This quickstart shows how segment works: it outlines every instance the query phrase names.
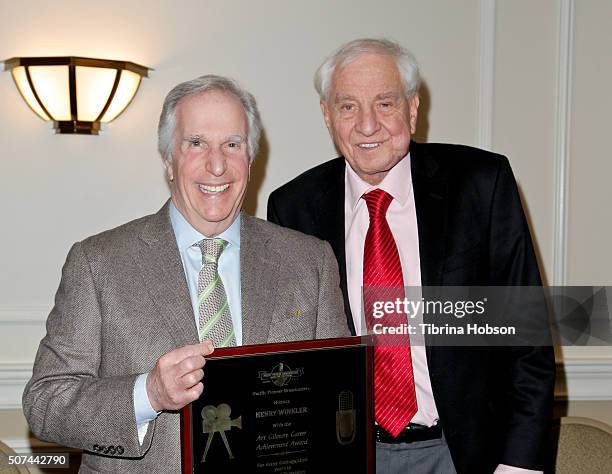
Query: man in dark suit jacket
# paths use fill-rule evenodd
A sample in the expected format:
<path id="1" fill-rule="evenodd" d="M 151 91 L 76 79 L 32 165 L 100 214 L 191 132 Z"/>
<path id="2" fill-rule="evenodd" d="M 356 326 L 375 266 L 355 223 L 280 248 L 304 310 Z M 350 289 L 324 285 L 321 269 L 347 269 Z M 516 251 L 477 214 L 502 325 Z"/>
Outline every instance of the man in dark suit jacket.
<path id="1" fill-rule="evenodd" d="M 360 320 L 363 249 L 368 223 L 368 210 L 359 193 L 379 188 L 389 192 L 393 198 L 387 217 L 397 243 L 406 284 L 427 286 L 520 285 L 541 285 L 532 243 L 512 171 L 505 157 L 467 146 L 416 143 L 409 140 L 415 129 L 418 105 L 418 68 L 411 54 L 391 41 L 365 39 L 347 43 L 326 60 L 315 74 L 315 85 L 321 97 L 321 107 L 332 138 L 343 156 L 315 167 L 273 192 L 268 201 L 268 220 L 329 241 L 339 262 L 341 283 L 349 325 L 354 333 L 366 333 Z M 428 347 L 421 354 L 412 346 L 412 362 L 419 408 L 414 420 L 396 438 L 377 426 L 377 472 L 414 472 L 505 473 L 537 471 L 543 469 L 552 407 L 555 364 L 552 347 Z M 443 446 L 433 449 L 425 443 L 440 438 Z M 430 460 L 442 458 L 450 450 L 450 458 L 440 462 Z"/>
<path id="2" fill-rule="evenodd" d="M 68 255 L 54 307 L 47 321 L 47 334 L 40 344 L 32 375 L 23 395 L 23 408 L 33 433 L 41 439 L 84 450 L 80 473 L 181 473 L 179 422 L 179 410 L 202 394 L 205 358 L 214 347 L 349 336 L 344 317 L 336 264 L 328 243 L 241 213 L 250 166 L 257 149 L 261 121 L 253 97 L 227 78 L 207 75 L 178 85 L 167 95 L 160 120 L 159 146 L 170 180 L 171 198 L 160 211 L 76 243 Z M 203 252 L 212 244 L 220 244 L 221 256 Z M 211 276 L 208 286 L 201 282 Z"/>

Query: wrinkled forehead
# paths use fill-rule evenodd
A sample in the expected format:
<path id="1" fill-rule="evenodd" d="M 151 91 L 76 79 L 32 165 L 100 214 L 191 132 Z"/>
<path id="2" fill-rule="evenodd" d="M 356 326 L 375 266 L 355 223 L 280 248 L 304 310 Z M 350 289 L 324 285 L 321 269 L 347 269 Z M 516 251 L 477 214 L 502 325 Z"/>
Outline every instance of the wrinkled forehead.
<path id="1" fill-rule="evenodd" d="M 223 91 L 213 90 L 199 93 L 181 99 L 176 107 L 177 133 L 181 134 L 216 135 L 226 136 L 235 135 L 245 136 L 247 132 L 247 119 L 245 111 L 238 97 L 231 93 Z"/>
<path id="2" fill-rule="evenodd" d="M 351 95 L 356 92 L 365 93 L 369 95 L 392 94 L 403 94 L 404 86 L 394 57 L 388 54 L 370 53 L 363 53 L 343 63 L 336 68 L 332 77 L 330 93 L 330 100 L 336 100 L 338 95 Z"/>

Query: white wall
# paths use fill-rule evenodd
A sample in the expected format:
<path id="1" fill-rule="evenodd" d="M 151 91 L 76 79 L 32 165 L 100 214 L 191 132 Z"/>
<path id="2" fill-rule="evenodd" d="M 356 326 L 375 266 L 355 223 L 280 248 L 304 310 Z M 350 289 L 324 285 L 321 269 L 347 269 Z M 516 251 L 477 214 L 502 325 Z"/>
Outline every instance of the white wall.
<path id="1" fill-rule="evenodd" d="M 0 74 L 0 135 L 3 184 L 0 190 L 0 213 L 4 218 L 0 249 L 0 409 L 18 406 L 18 399 L 44 327 L 67 250 L 74 241 L 158 209 L 168 195 L 156 149 L 156 122 L 165 93 L 177 83 L 208 72 L 233 76 L 257 97 L 265 125 L 265 144 L 256 164 L 246 207 L 263 218 L 268 192 L 305 170 L 334 156 L 312 85 L 312 73 L 326 55 L 343 42 L 361 36 L 388 36 L 410 48 L 420 61 L 425 82 L 417 136 L 422 139 L 486 146 L 509 156 L 522 192 L 548 283 L 605 284 L 612 280 L 612 258 L 605 246 L 612 233 L 608 209 L 612 197 L 608 180 L 612 170 L 605 143 L 612 100 L 607 87 L 611 73 L 612 7 L 606 0 L 464 0 L 384 0 L 288 1 L 284 0 L 166 1 L 27 1 L 1 3 L 3 26 L 0 30 L 0 60 L 15 56 L 76 55 L 129 60 L 154 68 L 126 113 L 97 136 L 58 136 L 26 107 L 8 73 Z M 612 399 L 612 351 L 600 348 L 565 352 L 570 400 Z M 26 427 L 0 423 L 0 439 L 24 437 Z M 564 163 L 568 170 L 566 185 L 555 173 Z M 559 85 L 569 78 L 569 95 L 559 94 Z M 565 149 L 561 137 L 569 138 Z"/>

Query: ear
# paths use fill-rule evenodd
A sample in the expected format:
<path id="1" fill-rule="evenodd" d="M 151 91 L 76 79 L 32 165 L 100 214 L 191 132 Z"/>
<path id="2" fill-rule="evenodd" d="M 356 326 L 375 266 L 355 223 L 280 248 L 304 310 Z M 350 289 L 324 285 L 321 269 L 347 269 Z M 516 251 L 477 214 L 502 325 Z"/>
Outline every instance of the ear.
<path id="1" fill-rule="evenodd" d="M 172 162 L 171 164 L 168 160 L 164 160 L 163 162 L 166 172 L 167 176 L 169 181 L 172 182 L 174 178 L 173 173 Z"/>
<path id="2" fill-rule="evenodd" d="M 416 94 L 408 99 L 409 109 L 410 133 L 414 134 L 416 130 L 416 126 L 418 113 L 419 102 L 420 104 L 419 96 Z"/>
<path id="3" fill-rule="evenodd" d="M 321 111 L 323 112 L 324 120 L 328 129 L 331 133 L 332 127 L 332 123 L 330 114 L 331 114 L 330 108 L 326 101 L 322 100 L 320 102 Z"/>

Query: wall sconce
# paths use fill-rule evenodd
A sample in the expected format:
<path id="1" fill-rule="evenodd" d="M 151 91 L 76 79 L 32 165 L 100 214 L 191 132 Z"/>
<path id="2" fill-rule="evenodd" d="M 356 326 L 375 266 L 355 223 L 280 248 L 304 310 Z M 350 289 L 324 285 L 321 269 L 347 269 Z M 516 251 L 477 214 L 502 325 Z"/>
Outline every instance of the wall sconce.
<path id="1" fill-rule="evenodd" d="M 131 62 L 75 57 L 31 57 L 27 58 L 11 58 L 4 62 L 5 70 L 11 69 L 12 76 L 22 96 L 31 109 L 45 121 L 53 120 L 56 133 L 69 134 L 98 134 L 101 123 L 111 122 L 125 110 L 137 92 L 142 77 L 147 77 L 149 68 Z"/>

